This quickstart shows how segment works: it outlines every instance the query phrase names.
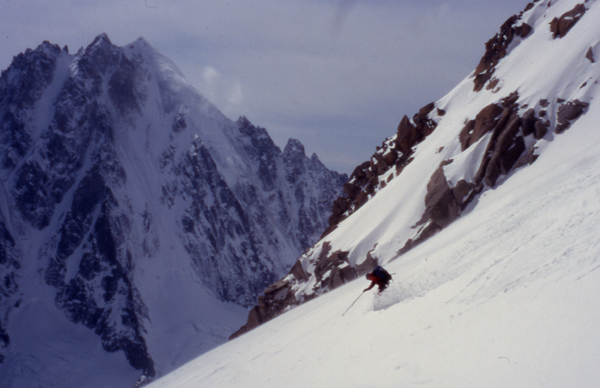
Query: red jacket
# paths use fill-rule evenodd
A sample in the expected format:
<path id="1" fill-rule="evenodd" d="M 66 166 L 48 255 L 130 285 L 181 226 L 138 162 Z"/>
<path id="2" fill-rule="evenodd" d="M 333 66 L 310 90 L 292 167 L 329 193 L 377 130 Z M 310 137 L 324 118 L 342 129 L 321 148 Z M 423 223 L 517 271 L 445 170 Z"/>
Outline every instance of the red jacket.
<path id="1" fill-rule="evenodd" d="M 379 291 L 383 291 L 387 286 L 387 282 L 385 282 L 385 280 L 378 277 L 370 273 L 368 274 L 367 275 L 367 279 L 372 281 L 371 285 L 364 291 L 367 291 L 371 289 L 376 285 L 379 287 Z"/>

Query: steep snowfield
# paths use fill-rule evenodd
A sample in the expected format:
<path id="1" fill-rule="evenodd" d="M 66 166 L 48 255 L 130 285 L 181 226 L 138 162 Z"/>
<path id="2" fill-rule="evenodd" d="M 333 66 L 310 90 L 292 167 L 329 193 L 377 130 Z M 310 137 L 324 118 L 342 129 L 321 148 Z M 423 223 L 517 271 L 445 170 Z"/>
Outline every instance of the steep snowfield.
<path id="1" fill-rule="evenodd" d="M 523 40 L 516 38 L 509 48 L 509 54 L 496 65 L 497 87 L 473 92 L 473 74 L 434 105 L 446 111 L 434 133 L 416 147 L 413 161 L 393 180 L 314 248 L 315 256 L 326 241 L 336 250 L 348 251 L 351 265 L 362 262 L 370 251 L 394 275 L 394 284 L 380 297 L 371 292 L 362 296 L 345 316 L 341 316 L 369 283 L 361 278 L 298 307 L 195 360 L 149 386 L 154 387 L 415 387 L 596 387 L 600 378 L 600 328 L 596 325 L 600 318 L 600 239 L 597 234 L 600 227 L 600 113 L 598 81 L 600 75 L 598 25 L 600 5 L 599 1 L 586 1 L 586 14 L 563 38 L 553 39 L 549 23 L 575 7 L 576 1 L 538 1 L 520 19 L 533 27 L 533 34 Z M 486 186 L 484 192 L 462 212 L 461 216 L 442 231 L 401 256 L 397 252 L 416 231 L 411 227 L 422 217 L 428 180 L 443 161 L 453 159 L 443 170 L 450 183 L 457 174 L 469 178 L 480 163 L 488 137 L 483 137 L 462 153 L 458 136 L 467 120 L 472 120 L 482 109 L 517 90 L 520 104 L 541 111 L 541 100 L 546 99 L 550 131 L 534 144 L 537 161 L 500 177 L 495 187 Z M 559 100 L 589 102 L 584 114 L 559 135 L 552 132 L 557 124 Z M 308 296 L 315 282 L 310 280 L 300 285 Z M 590 49 L 596 57 L 594 63 L 585 55 Z"/>
<path id="2" fill-rule="evenodd" d="M 550 20 L 570 10 L 577 1 L 553 1 L 551 6 L 547 7 L 547 1 L 539 2 L 537 6 L 524 14 L 521 21 L 531 24 L 534 32 L 521 42 L 516 38 L 510 46 L 510 53 L 498 63 L 494 76 L 500 80 L 497 91 L 485 90 L 474 93 L 472 75 L 468 77 L 446 96 L 434 104 L 447 112 L 440 120 L 434 133 L 424 142 L 416 147 L 414 159 L 388 187 L 376 194 L 377 201 L 370 201 L 356 212 L 348 221 L 343 223 L 324 240 L 332 242 L 333 250 L 350 251 L 350 262 L 361 262 L 370 250 L 375 257 L 383 257 L 388 245 L 395 249 L 414 233 L 413 227 L 423 213 L 428 180 L 443 161 L 456 158 L 454 162 L 445 168 L 446 177 L 452 182 L 451 172 L 455 170 L 467 175 L 473 175 L 481 160 L 481 154 L 489 138 L 483 138 L 462 153 L 458 135 L 467 120 L 473 119 L 482 109 L 515 91 L 519 93 L 519 104 L 540 110 L 539 99 L 547 99 L 549 103 L 547 118 L 553 123 L 551 131 L 556 121 L 557 99 L 593 102 L 593 96 L 600 95 L 600 68 L 598 62 L 592 63 L 585 57 L 591 43 L 596 47 L 595 56 L 600 57 L 600 41 L 597 22 L 600 17 L 600 4 L 591 1 L 587 13 L 563 39 L 553 39 L 549 27 Z M 549 133 L 535 144 L 537 154 L 543 154 L 547 146 L 563 136 Z M 358 228 L 366 230 L 358 238 L 353 232 Z M 378 211 L 384 202 L 388 211 Z"/>
<path id="3" fill-rule="evenodd" d="M 456 387 L 460 386 L 511 387 L 595 387 L 600 379 L 600 329 L 597 325 L 600 315 L 600 239 L 597 234 L 600 224 L 600 133 L 597 129 L 600 111 L 596 106 L 558 141 L 552 143 L 533 165 L 518 171 L 498 189 L 488 191 L 473 210 L 429 240 L 386 266 L 395 275 L 393 285 L 381 297 L 371 292 L 361 297 L 346 315 L 342 315 L 369 282 L 359 279 L 288 312 L 243 336 L 204 355 L 155 383 L 149 387 L 300 387 L 317 386 L 340 387 Z M 388 213 L 391 207 L 381 203 L 381 213 Z M 358 229 L 354 234 L 357 239 L 363 236 Z"/>

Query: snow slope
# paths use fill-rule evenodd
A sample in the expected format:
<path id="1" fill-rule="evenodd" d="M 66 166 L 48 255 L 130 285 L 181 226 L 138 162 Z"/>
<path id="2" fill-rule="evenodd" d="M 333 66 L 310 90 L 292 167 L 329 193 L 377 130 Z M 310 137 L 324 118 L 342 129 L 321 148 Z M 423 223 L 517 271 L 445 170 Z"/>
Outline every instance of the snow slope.
<path id="1" fill-rule="evenodd" d="M 455 181 L 452 172 L 457 171 L 467 176 L 473 175 L 481 159 L 481 146 L 485 146 L 488 138 L 483 138 L 464 152 L 461 151 L 458 134 L 466 121 L 473 118 L 486 106 L 496 102 L 516 91 L 519 95 L 519 105 L 541 111 L 540 100 L 547 99 L 550 105 L 547 110 L 552 130 L 556 125 L 557 100 L 579 100 L 593 103 L 593 97 L 600 94 L 598 82 L 600 71 L 598 63 L 592 63 L 584 57 L 591 46 L 595 46 L 596 57 L 600 57 L 600 41 L 597 21 L 600 16 L 600 7 L 597 1 L 589 2 L 590 9 L 567 36 L 561 39 L 553 39 L 548 26 L 551 19 L 570 10 L 577 1 L 552 1 L 550 8 L 547 1 L 538 2 L 536 6 L 524 14 L 521 20 L 532 25 L 534 33 L 521 42 L 517 40 L 510 45 L 511 52 L 496 66 L 494 76 L 500 80 L 497 90 L 473 91 L 473 73 L 446 96 L 434 104 L 447 112 L 439 121 L 438 126 L 426 141 L 417 146 L 413 162 L 407 165 L 397 179 L 392 180 L 387 187 L 376 194 L 378 201 L 370 201 L 358 210 L 349 221 L 342 224 L 324 240 L 332 242 L 333 250 L 350 251 L 350 262 L 359 262 L 365 258 L 367 252 L 372 250 L 372 256 L 380 257 L 387 245 L 395 247 L 414 234 L 413 227 L 423 213 L 427 181 L 443 161 L 452 159 L 453 163 L 443 168 L 449 182 Z M 561 137 L 551 132 L 535 143 L 536 154 L 543 154 L 547 146 Z M 358 239 L 351 233 L 359 227 L 367 229 Z M 380 211 L 381 203 L 386 203 L 386 211 Z M 520 108 L 521 112 L 528 108 Z"/>
<path id="2" fill-rule="evenodd" d="M 570 0 L 536 1 L 520 18 L 534 29 L 526 39 L 517 38 L 495 68 L 496 87 L 473 91 L 473 73 L 434 106 L 446 111 L 434 132 L 415 148 L 414 159 L 403 171 L 299 260 L 307 274 L 314 270 L 310 255 L 317 256 L 327 242 L 333 251 L 348 251 L 350 265 L 360 264 L 370 254 L 395 275 L 393 285 L 381 296 L 371 293 L 360 295 L 369 282 L 361 278 L 292 309 L 246 334 L 206 354 L 149 386 L 154 387 L 297 387 L 318 386 L 341 387 L 566 387 L 596 387 L 600 378 L 600 330 L 596 323 L 600 317 L 600 239 L 597 232 L 600 226 L 600 113 L 598 79 L 600 1 L 585 1 L 586 13 L 563 38 L 554 39 L 549 23 L 574 8 L 579 2 Z M 519 112 L 532 107 L 537 114 L 544 109 L 551 128 L 541 139 L 526 139 L 528 149 L 539 155 L 534 162 L 500 176 L 495 186 L 486 185 L 481 194 L 463 210 L 459 218 L 431 238 L 400 256 L 398 252 L 415 233 L 414 227 L 423 214 L 428 180 L 445 160 L 444 173 L 449 182 L 457 183 L 457 177 L 473 179 L 489 135 L 463 151 L 458 137 L 466 122 L 473 119 L 483 108 L 517 91 Z M 561 100 L 589 103 L 567 130 L 554 132 L 559 125 Z M 292 287 L 300 296 L 319 292 L 315 277 Z M 341 316 L 359 295 L 360 299 L 345 316 Z M 585 55 L 591 51 L 596 61 Z"/>
<path id="3" fill-rule="evenodd" d="M 594 57 L 600 50 L 597 20 L 600 10 L 596 0 L 580 4 L 573 0 L 539 1 L 528 4 L 525 11 L 509 19 L 486 45 L 486 51 L 477 69 L 445 97 L 426 106 L 411 121 L 405 116 L 394 135 L 385 141 L 373 157 L 355 170 L 345 188 L 348 196 L 342 199 L 342 222 L 331 227 L 329 233 L 300 257 L 288 275 L 264 291 L 265 296 L 251 312 L 248 321 L 235 335 L 244 332 L 292 307 L 325 293 L 348 280 L 360 276 L 377 262 L 384 263 L 394 259 L 475 208 L 487 191 L 496 189 L 514 176 L 514 172 L 530 166 L 554 142 L 558 140 L 594 109 L 594 96 L 598 94 L 599 67 Z M 577 20 L 564 35 L 556 36 L 551 26 Z M 582 8 L 587 10 L 576 17 L 572 14 Z"/>
<path id="4" fill-rule="evenodd" d="M 391 288 L 379 297 L 371 293 L 362 296 L 346 315 L 341 316 L 368 283 L 359 279 L 288 312 L 241 337 L 206 354 L 155 383 L 149 387 L 299 387 L 318 386 L 341 387 L 482 387 L 596 387 L 600 377 L 600 330 L 597 325 L 600 314 L 600 242 L 597 232 L 600 225 L 600 136 L 594 125 L 600 117 L 598 109 L 583 123 L 564 134 L 562 147 L 557 141 L 529 168 L 523 169 L 496 190 L 488 191 L 475 209 L 426 242 L 386 266 L 395 276 Z"/>

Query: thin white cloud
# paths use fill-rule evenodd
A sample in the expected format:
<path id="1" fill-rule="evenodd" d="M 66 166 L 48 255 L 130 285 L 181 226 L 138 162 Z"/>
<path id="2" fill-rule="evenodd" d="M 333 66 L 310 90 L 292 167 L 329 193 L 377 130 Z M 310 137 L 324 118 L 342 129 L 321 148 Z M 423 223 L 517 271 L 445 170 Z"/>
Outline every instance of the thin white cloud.
<path id="1" fill-rule="evenodd" d="M 220 108 L 223 113 L 229 116 L 236 115 L 244 101 L 243 90 L 241 83 L 237 80 L 223 77 L 213 66 L 205 66 L 201 72 L 201 82 L 196 87 L 202 90 L 204 96 Z"/>

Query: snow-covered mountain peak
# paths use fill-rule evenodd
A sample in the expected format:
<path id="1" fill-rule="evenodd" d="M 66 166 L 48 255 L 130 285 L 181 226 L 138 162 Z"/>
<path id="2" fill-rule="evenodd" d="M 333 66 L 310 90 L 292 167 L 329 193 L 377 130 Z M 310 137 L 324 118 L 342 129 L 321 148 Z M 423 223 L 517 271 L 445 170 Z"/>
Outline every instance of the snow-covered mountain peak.
<path id="1" fill-rule="evenodd" d="M 14 386 L 47 384 L 57 386 L 113 386 L 133 385 L 166 372 L 224 340 L 241 322 L 242 316 L 264 288 L 284 274 L 301 252 L 316 241 L 326 224 L 327 213 L 346 178 L 325 168 L 310 169 L 311 159 L 299 158 L 294 166 L 300 183 L 295 187 L 286 179 L 287 163 L 265 129 L 252 125 L 247 119 L 233 123 L 191 86 L 176 65 L 141 38 L 124 48 L 112 44 L 106 34 L 101 34 L 89 45 L 73 55 L 48 42 L 17 56 L 0 78 L 0 278 L 7 280 L 0 287 L 0 374 Z M 102 360 L 106 371 L 96 378 L 63 372 L 74 369 L 88 371 L 94 360 Z M 62 355 L 64 337 L 53 333 L 78 333 Z M 40 321 L 51 325 L 32 343 L 30 332 L 38 332 Z M 26 371 L 20 368 L 21 361 L 29 363 Z M 87 358 L 88 348 L 96 349 Z"/>
<path id="2" fill-rule="evenodd" d="M 179 94 L 196 95 L 195 97 L 204 104 L 210 104 L 190 83 L 175 63 L 157 50 L 144 38 L 141 37 L 124 47 L 124 52 L 128 59 L 139 65 L 142 65 L 153 71 L 155 76 L 159 77 L 161 87 L 167 89 L 176 95 Z"/>
<path id="3" fill-rule="evenodd" d="M 304 147 L 302 143 L 296 139 L 290 138 L 284 149 L 284 155 L 290 155 L 288 156 L 297 155 L 305 156 L 305 151 Z"/>
<path id="4" fill-rule="evenodd" d="M 96 36 L 92 42 L 87 46 L 87 49 L 97 46 L 101 47 L 102 46 L 113 46 L 113 45 L 107 34 L 108 33 L 100 33 L 100 34 Z"/>

